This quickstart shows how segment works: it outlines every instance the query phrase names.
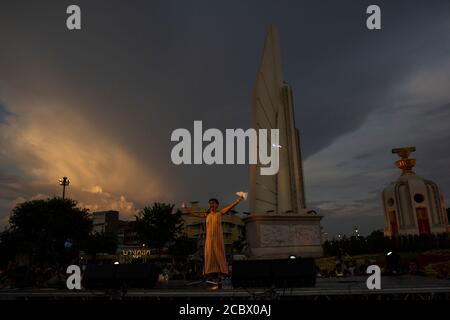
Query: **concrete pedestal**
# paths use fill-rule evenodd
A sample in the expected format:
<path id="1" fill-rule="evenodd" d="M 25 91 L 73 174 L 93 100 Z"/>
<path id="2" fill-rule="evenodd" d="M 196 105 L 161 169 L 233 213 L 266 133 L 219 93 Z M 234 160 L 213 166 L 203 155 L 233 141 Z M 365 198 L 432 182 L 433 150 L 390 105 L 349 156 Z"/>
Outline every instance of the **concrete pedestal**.
<path id="1" fill-rule="evenodd" d="M 305 213 L 293 214 L 252 214 L 244 219 L 246 227 L 246 234 L 248 245 L 248 249 L 247 256 L 251 259 L 285 259 L 292 255 L 299 257 L 320 257 L 323 253 L 321 245 L 321 234 L 320 221 L 323 216 L 312 214 L 307 214 L 305 209 Z"/>

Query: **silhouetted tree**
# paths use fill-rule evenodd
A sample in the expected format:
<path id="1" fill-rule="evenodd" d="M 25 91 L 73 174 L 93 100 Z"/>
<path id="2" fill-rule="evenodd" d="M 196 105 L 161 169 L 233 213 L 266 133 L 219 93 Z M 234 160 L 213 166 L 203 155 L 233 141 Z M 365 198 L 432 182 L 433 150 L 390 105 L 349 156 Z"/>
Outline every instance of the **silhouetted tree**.
<path id="1" fill-rule="evenodd" d="M 100 233 L 94 233 L 89 236 L 86 242 L 82 247 L 84 251 L 88 254 L 94 255 L 100 253 L 115 254 L 118 246 L 118 242 L 117 235 L 113 233 L 109 232 L 102 232 Z"/>
<path id="2" fill-rule="evenodd" d="M 168 247 L 179 235 L 183 228 L 183 224 L 182 215 L 180 211 L 173 212 L 174 205 L 159 203 L 154 203 L 152 207 L 146 207 L 140 211 L 136 217 L 135 229 L 139 239 L 142 243 L 147 245 L 148 247 L 156 249 L 160 252 L 164 247 Z"/>
<path id="3" fill-rule="evenodd" d="M 77 254 L 81 243 L 85 242 L 92 228 L 92 222 L 88 216 L 88 209 L 85 209 L 77 207 L 77 202 L 71 199 L 64 199 L 55 197 L 44 200 L 39 200 L 27 201 L 19 204 L 13 208 L 9 221 L 10 227 L 6 234 L 2 236 L 13 244 L 16 250 L 21 252 L 30 254 L 33 262 L 63 262 L 68 260 L 70 255 Z M 69 241 L 71 245 L 70 248 L 64 245 Z"/>
<path id="4" fill-rule="evenodd" d="M 20 249 L 23 242 L 19 239 L 18 235 L 14 233 L 9 229 L 5 229 L 4 231 L 0 233 L 0 267 L 6 267 L 10 261 L 14 259 L 17 252 L 23 251 Z"/>
<path id="5" fill-rule="evenodd" d="M 172 255 L 179 256 L 186 256 L 195 253 L 197 250 L 197 239 L 193 239 L 189 238 L 188 237 L 183 235 L 175 239 L 174 243 L 169 247 L 169 251 Z"/>
<path id="6" fill-rule="evenodd" d="M 405 252 L 420 252 L 435 249 L 448 249 L 450 246 L 450 236 L 448 233 L 425 235 L 405 235 L 393 237 L 385 237 L 381 230 L 376 230 L 366 237 L 343 237 L 338 240 L 334 239 L 330 241 L 325 241 L 323 244 L 324 256 L 336 256 L 343 252 L 351 255 L 377 253 L 386 253 L 390 251 Z"/>

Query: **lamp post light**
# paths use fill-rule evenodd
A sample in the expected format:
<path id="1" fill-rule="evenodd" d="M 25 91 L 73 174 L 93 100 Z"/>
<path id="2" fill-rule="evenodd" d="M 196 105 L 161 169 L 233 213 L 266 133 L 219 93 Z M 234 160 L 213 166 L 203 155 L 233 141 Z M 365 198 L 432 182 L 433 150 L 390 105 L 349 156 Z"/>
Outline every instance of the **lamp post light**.
<path id="1" fill-rule="evenodd" d="M 354 228 L 356 237 L 359 238 L 360 235 L 359 234 L 358 228 L 355 226 Z"/>
<path id="2" fill-rule="evenodd" d="M 62 198 L 64 201 L 65 197 L 65 190 L 66 186 L 69 186 L 70 182 L 70 180 L 66 177 L 61 178 L 63 179 L 59 179 L 59 183 L 63 188 Z"/>

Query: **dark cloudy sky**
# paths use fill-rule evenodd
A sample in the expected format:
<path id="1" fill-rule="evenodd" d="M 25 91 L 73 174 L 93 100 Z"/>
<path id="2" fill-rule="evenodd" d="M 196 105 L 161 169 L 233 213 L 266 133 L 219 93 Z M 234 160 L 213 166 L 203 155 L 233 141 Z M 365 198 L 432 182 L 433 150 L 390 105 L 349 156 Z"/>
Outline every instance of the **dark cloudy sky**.
<path id="1" fill-rule="evenodd" d="M 351 233 L 356 224 L 364 234 L 383 227 L 381 189 L 399 176 L 390 149 L 400 146 L 416 145 L 417 173 L 438 183 L 450 202 L 450 1 L 266 1 L 258 0 L 230 1 L 92 1 L 5 1 L 0 2 L 0 219 L 5 226 L 11 207 L 22 201 L 60 194 L 58 179 L 65 174 L 72 180 L 68 194 L 93 210 L 117 209 L 127 218 L 136 210 L 154 201 L 167 201 L 178 204 L 184 200 L 205 200 L 214 196 L 225 202 L 233 199 L 235 191 L 248 189 L 248 169 L 245 165 L 225 166 L 174 166 L 170 159 L 170 133 L 177 128 L 192 129 L 194 120 L 203 120 L 204 127 L 227 128 L 249 128 L 251 95 L 266 32 L 272 23 L 279 28 L 285 78 L 294 88 L 296 121 L 301 133 L 304 163 L 307 204 L 324 215 L 323 226 L 329 234 Z M 66 30 L 66 6 L 77 3 L 82 9 L 82 31 Z M 369 31 L 366 27 L 366 7 L 375 3 L 381 7 L 382 31 Z"/>

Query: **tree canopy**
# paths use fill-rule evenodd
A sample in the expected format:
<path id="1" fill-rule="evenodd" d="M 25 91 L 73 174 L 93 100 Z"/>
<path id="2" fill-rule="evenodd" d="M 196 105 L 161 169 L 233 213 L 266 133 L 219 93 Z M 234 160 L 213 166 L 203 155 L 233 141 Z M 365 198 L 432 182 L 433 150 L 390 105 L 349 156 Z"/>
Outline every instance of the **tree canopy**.
<path id="1" fill-rule="evenodd" d="M 81 248 L 88 254 L 94 255 L 100 253 L 115 254 L 118 246 L 118 241 L 116 233 L 106 232 L 97 232 L 99 233 L 94 233 L 89 236 L 87 240 L 85 245 Z"/>
<path id="2" fill-rule="evenodd" d="M 77 207 L 77 202 L 71 199 L 64 199 L 56 197 L 44 200 L 37 200 L 27 201 L 16 205 L 13 209 L 9 220 L 10 224 L 9 229 L 3 232 L 1 239 L 2 243 L 1 247 L 14 248 L 14 252 L 21 252 L 31 254 L 33 260 L 40 260 L 48 262 L 55 261 L 66 255 L 68 251 L 72 252 L 79 249 L 82 244 L 86 241 L 92 229 L 92 223 L 87 209 Z"/>
<path id="3" fill-rule="evenodd" d="M 181 216 L 181 212 L 178 210 L 174 212 L 174 205 L 159 203 L 154 203 L 152 207 L 145 206 L 136 216 L 136 222 L 135 229 L 140 241 L 144 244 L 151 248 L 154 248 L 160 251 L 165 247 L 168 247 L 180 234 L 183 228 L 183 220 Z"/>

